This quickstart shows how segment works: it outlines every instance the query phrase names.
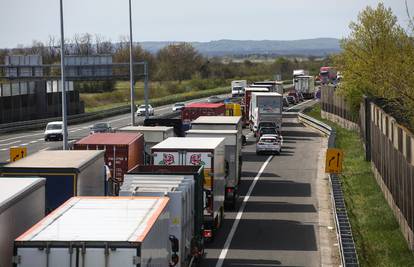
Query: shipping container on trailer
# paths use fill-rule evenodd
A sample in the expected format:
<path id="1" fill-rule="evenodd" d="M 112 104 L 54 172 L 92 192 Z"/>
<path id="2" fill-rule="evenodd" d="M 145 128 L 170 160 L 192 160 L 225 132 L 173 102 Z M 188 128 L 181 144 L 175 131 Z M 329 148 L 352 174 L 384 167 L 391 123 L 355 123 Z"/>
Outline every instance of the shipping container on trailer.
<path id="1" fill-rule="evenodd" d="M 139 166 L 135 169 L 128 173 L 131 174 L 135 174 L 151 176 L 151 178 L 158 180 L 160 176 L 165 176 L 169 177 L 172 175 L 181 175 L 187 177 L 191 177 L 194 181 L 194 228 L 193 226 L 194 231 L 192 245 L 192 255 L 195 259 L 199 259 L 203 256 L 204 252 L 204 241 L 203 237 L 204 223 L 203 215 L 204 205 L 203 189 L 204 173 L 204 166 L 177 166 L 155 165 L 148 165 L 146 166 Z"/>
<path id="2" fill-rule="evenodd" d="M 314 77 L 312 76 L 298 76 L 297 78 L 296 76 L 297 82 L 295 85 L 295 90 L 298 92 L 302 93 L 302 94 L 305 99 L 309 99 L 314 98 L 315 94 L 315 84 Z"/>
<path id="3" fill-rule="evenodd" d="M 241 179 L 242 162 L 241 149 L 242 146 L 241 141 L 238 137 L 238 130 L 190 130 L 186 132 L 187 137 L 225 137 L 225 153 L 226 165 L 228 169 L 226 178 L 225 201 L 230 207 L 235 208 L 238 196 L 238 189 Z"/>
<path id="4" fill-rule="evenodd" d="M 177 238 L 179 242 L 178 259 L 179 259 L 177 267 L 188 266 L 191 256 L 194 231 L 194 181 L 192 177 L 178 176 L 155 176 L 158 178 L 163 178 L 163 180 L 157 179 L 155 181 L 154 176 L 150 176 L 133 174 L 125 175 L 125 181 L 121 188 L 120 196 L 167 196 L 170 198 L 169 209 L 170 216 L 169 229 L 169 235 Z M 181 180 L 176 180 L 175 184 L 166 182 L 171 180 L 171 178 L 181 178 Z M 148 183 L 150 181 L 153 183 Z"/>
<path id="5" fill-rule="evenodd" d="M 169 239 L 168 230 L 169 213 L 168 209 L 169 197 L 73 197 L 45 218 L 15 240 L 15 267 L 59 267 L 63 266 L 112 267 L 132 267 L 169 266 L 171 259 L 171 243 Z"/>
<path id="6" fill-rule="evenodd" d="M 12 266 L 13 246 L 13 240 L 23 233 L 33 225 L 42 219 L 45 214 L 45 185 L 46 181 L 44 178 L 32 177 L 27 177 L 23 178 L 19 177 L 10 177 L 8 178 L 0 177 L 0 266 Z"/>
<path id="7" fill-rule="evenodd" d="M 150 150 L 154 145 L 170 137 L 174 137 L 175 136 L 173 127 L 161 126 L 127 126 L 116 130 L 117 132 L 121 132 L 138 133 L 143 134 L 144 138 L 145 146 L 145 159 L 144 164 L 148 164 L 150 159 L 149 154 L 151 153 Z"/>
<path id="8" fill-rule="evenodd" d="M 122 184 L 124 174 L 135 167 L 144 163 L 144 136 L 139 133 L 97 133 L 88 136 L 76 142 L 74 145 L 75 150 L 105 150 L 105 164 L 111 169 L 111 176 L 117 184 Z"/>
<path id="9" fill-rule="evenodd" d="M 181 117 L 184 124 L 189 124 L 194 120 L 201 116 L 225 116 L 226 109 L 225 108 L 225 104 L 223 103 L 193 103 L 185 106 L 181 113 Z"/>
<path id="10" fill-rule="evenodd" d="M 253 86 L 254 87 L 247 87 L 245 90 L 245 95 L 242 101 L 242 105 L 244 106 L 244 116 L 243 120 L 244 126 L 250 125 L 251 116 L 250 112 L 250 108 L 251 96 L 253 92 L 260 92 L 264 93 L 269 92 L 269 89 L 270 88 Z"/>
<path id="11" fill-rule="evenodd" d="M 165 140 L 152 148 L 152 152 L 154 165 L 177 165 L 204 166 L 204 196 L 205 194 L 204 225 L 205 229 L 203 233 L 204 237 L 208 239 L 213 238 L 216 230 L 221 224 L 223 219 L 224 213 L 223 207 L 224 203 L 225 183 L 225 153 L 224 138 L 179 138 L 173 137 Z"/>
<path id="12" fill-rule="evenodd" d="M 106 193 L 106 180 L 104 164 L 104 151 L 40 151 L 25 158 L 1 167 L 1 176 L 10 177 L 38 176 L 46 178 L 46 212 L 48 213 L 58 207 L 72 196 L 104 196 Z"/>

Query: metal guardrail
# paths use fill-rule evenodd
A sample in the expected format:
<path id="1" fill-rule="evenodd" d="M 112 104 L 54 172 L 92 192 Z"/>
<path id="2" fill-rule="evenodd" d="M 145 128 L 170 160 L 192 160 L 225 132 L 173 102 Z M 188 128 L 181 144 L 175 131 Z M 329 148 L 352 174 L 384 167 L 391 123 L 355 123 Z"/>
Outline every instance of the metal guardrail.
<path id="1" fill-rule="evenodd" d="M 337 174 L 330 174 L 330 181 L 332 193 L 332 203 L 335 216 L 335 220 L 339 245 L 342 267 L 358 267 L 359 265 L 358 256 L 356 251 L 355 244 L 352 233 L 352 230 L 347 212 L 343 193 L 340 180 Z M 300 121 L 320 131 L 328 136 L 328 147 L 332 148 L 335 147 L 336 131 L 328 125 L 302 113 L 298 113 L 298 117 Z"/>

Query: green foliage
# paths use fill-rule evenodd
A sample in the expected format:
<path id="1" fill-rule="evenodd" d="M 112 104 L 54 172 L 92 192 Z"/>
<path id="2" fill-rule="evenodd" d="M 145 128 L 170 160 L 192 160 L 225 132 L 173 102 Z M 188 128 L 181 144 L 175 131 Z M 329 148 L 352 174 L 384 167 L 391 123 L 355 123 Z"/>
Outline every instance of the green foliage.
<path id="1" fill-rule="evenodd" d="M 75 82 L 74 84 L 75 90 L 77 90 L 81 93 L 94 93 L 111 92 L 114 90 L 115 82 L 113 81 L 92 81 L 90 82 Z"/>
<path id="2" fill-rule="evenodd" d="M 361 266 L 370 266 L 374 267 L 381 266 L 414 266 L 414 257 L 402 235 L 400 228 L 379 187 L 372 173 L 370 163 L 364 160 L 364 156 L 363 145 L 357 132 L 347 130 L 329 121 L 323 120 L 323 121 L 336 129 L 336 146 L 344 151 L 345 156 L 343 173 L 340 178 L 350 221 L 360 263 Z M 308 111 L 307 114 L 319 120 L 322 120 L 320 113 L 320 104 Z"/>
<path id="3" fill-rule="evenodd" d="M 403 114 L 396 114 L 397 117 L 401 116 L 409 118 L 414 126 L 414 78 L 412 74 L 413 70 L 414 56 L 414 46 L 413 39 L 410 38 L 402 27 L 398 25 L 397 17 L 381 3 L 375 8 L 368 7 L 358 15 L 358 21 L 350 24 L 351 34 L 340 43 L 344 51 L 334 59 L 336 64 L 344 76 L 343 81 L 340 87 L 340 92 L 345 95 L 353 107 L 357 108 L 362 98 L 362 94 L 374 98 L 386 99 L 388 103 L 399 106 Z"/>

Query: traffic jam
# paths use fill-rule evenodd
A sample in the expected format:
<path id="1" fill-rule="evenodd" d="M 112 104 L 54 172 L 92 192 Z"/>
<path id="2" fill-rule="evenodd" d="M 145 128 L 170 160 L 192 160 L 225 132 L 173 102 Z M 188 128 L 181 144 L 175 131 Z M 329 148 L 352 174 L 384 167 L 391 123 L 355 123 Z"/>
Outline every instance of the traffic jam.
<path id="1" fill-rule="evenodd" d="M 205 102 L 188 104 L 176 103 L 172 111 L 180 111 L 180 118 L 167 119 L 159 118 L 147 118 L 141 126 L 129 126 L 113 129 L 109 123 L 103 122 L 95 124 L 89 135 L 73 143 L 70 150 L 49 150 L 37 152 L 24 158 L 0 167 L 0 187 L 8 190 L 10 197 L 0 207 L 0 232 L 5 234 L 0 241 L 6 245 L 6 259 L 11 265 L 21 267 L 68 266 L 196 266 L 203 258 L 205 245 L 214 240 L 218 234 L 227 210 L 237 210 L 243 161 L 242 151 L 248 139 L 256 142 L 256 154 L 279 154 L 283 151 L 282 120 L 283 111 L 307 98 L 315 98 L 314 78 L 300 73 L 294 77 L 295 89 L 286 91 L 281 81 L 265 81 L 249 84 L 245 81 L 233 81 L 231 85 L 232 96 L 226 99 L 212 98 Z M 45 141 L 60 140 L 62 124 L 56 122 L 46 126 Z M 139 106 L 136 115 L 144 115 L 148 111 L 153 115 L 155 109 Z M 14 233 L 2 231 L 8 224 L 14 224 Z"/>

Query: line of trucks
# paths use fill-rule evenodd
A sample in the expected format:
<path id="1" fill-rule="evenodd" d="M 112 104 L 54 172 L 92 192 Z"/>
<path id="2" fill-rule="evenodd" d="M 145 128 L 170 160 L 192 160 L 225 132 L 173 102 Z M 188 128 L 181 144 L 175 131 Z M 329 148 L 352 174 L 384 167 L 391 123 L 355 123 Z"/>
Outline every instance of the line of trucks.
<path id="1" fill-rule="evenodd" d="M 162 266 L 195 266 L 204 254 L 204 245 L 215 238 L 222 223 L 227 209 L 236 209 L 243 163 L 242 150 L 245 140 L 242 132 L 243 124 L 248 121 L 252 130 L 265 120 L 273 122 L 281 127 L 282 119 L 282 95 L 269 87 L 277 88 L 277 82 L 246 88 L 242 99 L 223 103 L 203 103 L 186 105 L 182 111 L 180 119 L 146 119 L 143 126 L 127 126 L 110 133 L 95 133 L 75 142 L 70 150 L 64 151 L 52 150 L 40 151 L 20 160 L 0 167 L 0 266 L 32 267 L 67 266 L 108 266 L 133 266 L 137 267 Z"/>

